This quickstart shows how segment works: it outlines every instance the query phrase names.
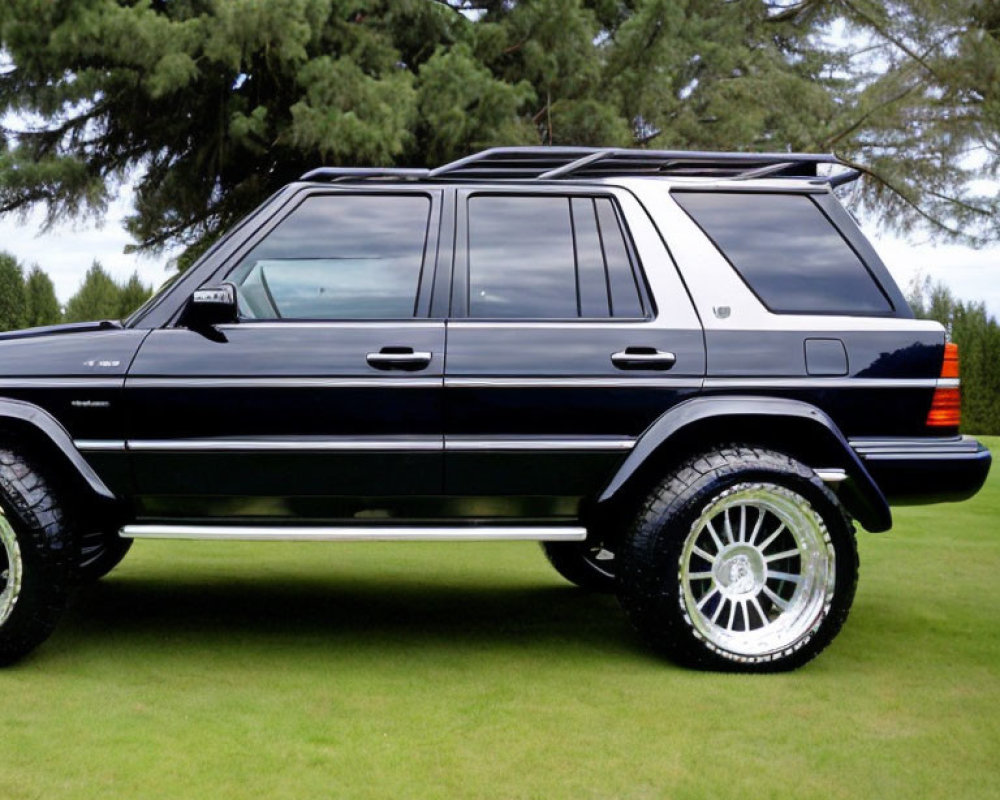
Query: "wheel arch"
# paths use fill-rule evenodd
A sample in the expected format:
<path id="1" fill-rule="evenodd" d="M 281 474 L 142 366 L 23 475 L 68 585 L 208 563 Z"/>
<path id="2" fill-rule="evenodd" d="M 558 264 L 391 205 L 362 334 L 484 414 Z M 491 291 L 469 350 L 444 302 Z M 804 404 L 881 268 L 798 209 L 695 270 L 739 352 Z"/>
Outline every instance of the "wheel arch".
<path id="1" fill-rule="evenodd" d="M 54 473 L 59 480 L 66 483 L 90 506 L 107 507 L 114 505 L 118 499 L 98 475 L 75 446 L 70 435 L 57 419 L 40 407 L 23 401 L 4 398 L 0 400 L 0 445 L 7 436 L 16 439 L 18 445 L 30 447 L 33 455 L 45 463 Z"/>
<path id="2" fill-rule="evenodd" d="M 832 419 L 820 409 L 802 401 L 776 397 L 730 396 L 698 397 L 679 404 L 661 415 L 642 435 L 598 497 L 595 510 L 599 515 L 621 503 L 633 501 L 646 492 L 672 466 L 712 446 L 736 442 L 780 450 L 814 468 L 841 468 L 848 477 L 837 493 L 846 510 L 870 532 L 888 531 L 893 521 L 886 498 Z"/>

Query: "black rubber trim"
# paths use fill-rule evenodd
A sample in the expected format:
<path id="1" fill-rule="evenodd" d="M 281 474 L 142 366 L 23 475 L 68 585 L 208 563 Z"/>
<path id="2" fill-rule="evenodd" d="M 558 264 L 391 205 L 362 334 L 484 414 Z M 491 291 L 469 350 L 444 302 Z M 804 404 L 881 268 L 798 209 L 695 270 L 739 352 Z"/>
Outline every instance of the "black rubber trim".
<path id="1" fill-rule="evenodd" d="M 102 499 L 114 501 L 116 497 L 82 456 L 75 446 L 69 434 L 56 418 L 37 406 L 21 401 L 3 398 L 0 402 L 0 424 L 6 419 L 23 422 L 39 431 L 62 453 L 76 473 L 93 492 Z"/>
<path id="2" fill-rule="evenodd" d="M 915 439 L 857 439 L 850 442 L 885 495 L 893 504 L 922 504 L 963 501 L 977 493 L 987 478 L 992 460 L 991 452 L 974 438 L 965 436 Z"/>

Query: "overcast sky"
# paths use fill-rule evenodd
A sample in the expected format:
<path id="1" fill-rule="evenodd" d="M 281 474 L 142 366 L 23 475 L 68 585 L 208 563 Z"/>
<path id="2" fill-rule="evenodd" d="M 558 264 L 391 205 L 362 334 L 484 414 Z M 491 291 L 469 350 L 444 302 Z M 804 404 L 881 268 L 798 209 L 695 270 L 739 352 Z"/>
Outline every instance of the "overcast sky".
<path id="1" fill-rule="evenodd" d="M 168 252 L 158 257 L 126 255 L 123 250 L 131 240 L 121 225 L 132 201 L 129 191 L 125 188 L 121 195 L 109 208 L 105 223 L 101 227 L 92 222 L 60 225 L 46 233 L 40 232 L 41 214 L 35 213 L 22 223 L 14 213 L 0 218 L 0 250 L 10 251 L 23 263 L 29 265 L 37 263 L 52 277 L 60 303 L 65 303 L 77 289 L 91 263 L 97 259 L 115 278 L 124 281 L 136 270 L 144 282 L 158 287 L 171 273 L 167 266 L 172 254 Z M 984 301 L 992 314 L 1000 319 L 1000 247 L 979 250 L 957 245 L 933 245 L 926 242 L 910 242 L 891 236 L 878 236 L 870 225 L 865 230 L 904 292 L 913 276 L 921 272 L 943 282 L 961 299 Z"/>

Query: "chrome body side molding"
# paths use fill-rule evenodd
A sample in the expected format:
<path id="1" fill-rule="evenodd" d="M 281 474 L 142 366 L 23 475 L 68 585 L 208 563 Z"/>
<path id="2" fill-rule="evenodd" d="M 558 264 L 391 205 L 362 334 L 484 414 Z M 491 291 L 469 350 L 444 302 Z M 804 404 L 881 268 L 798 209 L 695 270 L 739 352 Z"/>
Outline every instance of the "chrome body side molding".
<path id="1" fill-rule="evenodd" d="M 407 526 L 333 526 L 327 527 L 261 526 L 247 525 L 134 524 L 124 526 L 118 534 L 123 538 L 264 541 L 583 541 L 586 537 L 586 528 L 571 526 L 478 526 L 474 525 L 441 527 Z"/>

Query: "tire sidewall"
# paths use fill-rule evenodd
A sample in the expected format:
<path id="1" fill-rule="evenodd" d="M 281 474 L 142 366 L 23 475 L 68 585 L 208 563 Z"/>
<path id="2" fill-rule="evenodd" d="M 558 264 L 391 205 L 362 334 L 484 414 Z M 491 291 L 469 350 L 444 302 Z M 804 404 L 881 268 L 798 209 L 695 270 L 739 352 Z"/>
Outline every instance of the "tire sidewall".
<path id="1" fill-rule="evenodd" d="M 10 614 L 0 626 L 0 666 L 12 663 L 33 649 L 49 636 L 64 609 L 72 577 L 75 552 L 71 535 L 65 525 L 61 508 L 53 502 L 46 502 L 39 512 L 32 503 L 33 495 L 43 495 L 51 501 L 51 488 L 28 466 L 18 470 L 0 460 L 0 509 L 13 530 L 20 553 L 22 575 L 20 590 Z M 33 482 L 30 488 L 25 484 L 26 479 Z M 5 457 L 11 451 L 3 451 Z"/>

